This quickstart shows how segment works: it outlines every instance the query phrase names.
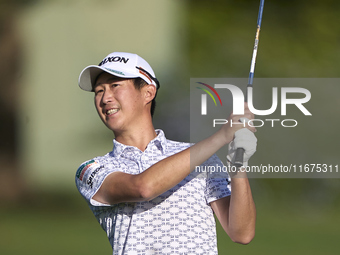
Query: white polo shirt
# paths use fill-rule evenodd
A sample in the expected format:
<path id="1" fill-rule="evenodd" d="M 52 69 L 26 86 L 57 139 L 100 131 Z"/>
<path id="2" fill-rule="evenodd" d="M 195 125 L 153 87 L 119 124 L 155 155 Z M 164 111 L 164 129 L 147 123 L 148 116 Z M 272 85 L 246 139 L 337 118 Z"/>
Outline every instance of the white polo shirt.
<path id="1" fill-rule="evenodd" d="M 135 147 L 124 145 L 114 140 L 114 147 L 112 151 L 104 156 L 95 158 L 82 164 L 77 171 L 75 180 L 78 190 L 88 203 L 90 208 L 107 235 L 113 249 L 113 254 L 184 254 L 188 255 L 209 254 L 217 254 L 217 245 L 215 219 L 209 203 L 213 201 L 230 195 L 229 181 L 225 178 L 217 177 L 210 173 L 199 173 L 193 172 L 177 185 L 159 196 L 150 201 L 129 203 L 121 203 L 113 205 L 102 204 L 92 199 L 94 195 L 98 190 L 106 177 L 112 172 L 119 171 L 131 174 L 139 174 L 154 164 L 163 159 L 190 147 L 189 143 L 176 142 L 166 139 L 162 130 L 156 130 L 158 136 L 150 142 L 144 152 Z M 215 154 L 201 166 L 218 165 L 222 167 L 222 163 Z"/>

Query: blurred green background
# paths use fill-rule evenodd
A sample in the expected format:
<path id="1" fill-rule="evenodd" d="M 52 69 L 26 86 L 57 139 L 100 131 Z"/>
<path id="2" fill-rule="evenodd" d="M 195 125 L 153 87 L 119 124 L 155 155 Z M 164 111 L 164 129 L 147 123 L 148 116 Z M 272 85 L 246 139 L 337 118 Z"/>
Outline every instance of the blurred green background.
<path id="1" fill-rule="evenodd" d="M 0 0 L 0 113 L 1 119 L 0 168 L 0 254 L 112 254 L 109 242 L 74 185 L 74 173 L 82 162 L 111 150 L 113 136 L 101 123 L 94 110 L 92 94 L 81 91 L 77 85 L 78 74 L 86 65 L 99 63 L 108 53 L 115 51 L 135 52 L 144 57 L 153 67 L 162 85 L 154 118 L 156 128 L 162 128 L 170 139 L 189 141 L 189 82 L 191 77 L 248 77 L 254 39 L 259 1 L 249 0 L 161 0 L 44 0 Z M 258 214 L 256 238 L 247 246 L 233 244 L 218 225 L 218 242 L 220 254 L 339 254 L 340 204 L 339 179 L 251 179 L 251 183 Z M 304 77 L 313 78 L 339 78 L 340 44 L 340 2 L 335 0 L 306 0 L 290 1 L 266 0 L 264 9 L 255 77 L 274 78 Z M 320 91 L 316 91 L 312 109 L 324 113 L 323 121 L 303 130 L 291 131 L 275 138 L 269 133 L 258 131 L 259 148 L 253 163 L 266 162 L 274 158 L 289 163 L 292 157 L 305 163 L 337 163 L 339 139 L 337 132 L 339 109 L 339 86 L 324 96 L 324 88 L 320 85 Z M 304 151 L 294 152 L 294 147 L 302 147 Z M 321 152 L 326 146 L 330 152 Z"/>

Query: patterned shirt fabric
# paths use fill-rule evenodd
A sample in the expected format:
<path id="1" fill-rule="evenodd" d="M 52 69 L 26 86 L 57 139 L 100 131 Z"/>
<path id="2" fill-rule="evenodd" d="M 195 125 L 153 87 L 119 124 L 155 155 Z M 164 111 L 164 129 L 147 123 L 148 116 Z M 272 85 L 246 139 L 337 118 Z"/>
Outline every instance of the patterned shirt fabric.
<path id="1" fill-rule="evenodd" d="M 216 229 L 214 215 L 209 203 L 216 200 L 230 195 L 229 181 L 225 178 L 217 177 L 212 173 L 199 173 L 194 171 L 174 187 L 150 201 L 129 203 L 122 203 L 111 205 L 99 203 L 92 198 L 98 190 L 106 177 L 111 173 L 119 171 L 131 174 L 139 174 L 154 164 L 163 159 L 188 148 L 192 144 L 167 140 L 162 130 L 156 130 L 158 136 L 150 142 L 144 152 L 135 147 L 124 145 L 114 140 L 114 150 L 103 156 L 95 158 L 82 164 L 76 174 L 76 184 L 79 191 L 88 203 L 90 208 L 103 229 L 106 232 L 113 250 L 113 254 L 184 254 L 188 255 L 209 254 L 218 254 L 217 248 Z M 200 166 L 224 166 L 215 154 Z"/>

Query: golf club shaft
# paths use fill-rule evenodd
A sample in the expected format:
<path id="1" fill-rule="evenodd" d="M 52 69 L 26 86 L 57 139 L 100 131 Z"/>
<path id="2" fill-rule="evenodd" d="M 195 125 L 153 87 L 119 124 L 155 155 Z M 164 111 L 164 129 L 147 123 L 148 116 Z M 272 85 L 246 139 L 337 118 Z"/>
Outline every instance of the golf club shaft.
<path id="1" fill-rule="evenodd" d="M 261 27 L 262 16 L 263 12 L 264 0 L 261 0 L 258 14 L 257 25 L 257 29 L 256 33 L 254 46 L 249 76 L 248 83 L 247 87 L 252 87 L 253 85 L 253 81 L 255 68 L 257 52 L 259 40 L 259 36 Z M 235 158 L 233 165 L 237 167 L 238 168 L 242 166 L 243 165 L 244 151 L 246 151 L 242 148 L 237 148 Z M 247 102 L 248 95 L 246 93 L 245 101 Z"/>

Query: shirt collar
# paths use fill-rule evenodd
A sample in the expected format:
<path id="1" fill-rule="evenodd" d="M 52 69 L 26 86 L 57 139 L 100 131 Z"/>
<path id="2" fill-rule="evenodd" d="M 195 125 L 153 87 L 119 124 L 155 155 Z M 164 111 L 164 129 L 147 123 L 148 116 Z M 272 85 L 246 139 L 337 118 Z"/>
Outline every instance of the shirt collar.
<path id="1" fill-rule="evenodd" d="M 155 145 L 162 153 L 163 154 L 165 153 L 167 146 L 167 141 L 164 133 L 161 129 L 157 129 L 155 130 L 157 135 L 154 139 L 150 141 L 146 149 L 146 150 L 152 146 L 153 145 Z M 125 145 L 119 142 L 114 139 L 113 142 L 113 148 L 112 152 L 113 156 L 119 158 L 125 150 L 138 150 L 139 152 L 139 149 L 133 146 L 131 146 Z"/>

